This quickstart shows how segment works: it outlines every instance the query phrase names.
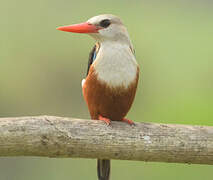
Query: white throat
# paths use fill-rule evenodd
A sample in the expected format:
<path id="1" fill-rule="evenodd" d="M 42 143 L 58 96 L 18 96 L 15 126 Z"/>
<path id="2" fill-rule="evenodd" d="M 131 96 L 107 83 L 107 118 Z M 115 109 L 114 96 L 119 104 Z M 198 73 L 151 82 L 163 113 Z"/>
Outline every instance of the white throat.
<path id="1" fill-rule="evenodd" d="M 113 41 L 115 42 L 109 41 L 104 41 L 100 43 L 100 48 L 97 55 L 96 59 L 93 64 L 94 69 L 97 74 L 98 79 L 106 83 L 111 87 L 114 87 L 123 86 L 126 88 L 134 81 L 137 75 L 137 67 L 138 65 L 130 47 L 126 44 L 119 42 Z"/>

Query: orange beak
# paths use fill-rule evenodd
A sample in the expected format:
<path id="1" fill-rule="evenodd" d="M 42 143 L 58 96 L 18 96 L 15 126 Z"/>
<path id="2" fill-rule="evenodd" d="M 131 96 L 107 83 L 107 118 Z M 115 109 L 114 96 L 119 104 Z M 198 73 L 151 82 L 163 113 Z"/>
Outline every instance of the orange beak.
<path id="1" fill-rule="evenodd" d="M 66 26 L 62 26 L 57 28 L 57 30 L 66 31 L 66 32 L 81 33 L 98 33 L 99 28 L 94 25 L 91 24 L 87 22 L 83 23 L 77 24 Z"/>

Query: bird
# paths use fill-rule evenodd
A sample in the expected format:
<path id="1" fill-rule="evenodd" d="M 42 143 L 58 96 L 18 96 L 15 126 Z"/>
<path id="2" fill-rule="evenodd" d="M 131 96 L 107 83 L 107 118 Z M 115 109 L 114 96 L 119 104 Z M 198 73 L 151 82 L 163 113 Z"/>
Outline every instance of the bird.
<path id="1" fill-rule="evenodd" d="M 111 14 L 102 14 L 91 18 L 85 22 L 66 26 L 61 26 L 56 29 L 67 32 L 89 34 L 96 42 L 89 55 L 88 66 L 86 76 L 82 81 L 81 85 L 82 85 L 83 96 L 90 112 L 91 119 L 104 121 L 109 126 L 111 125 L 111 121 L 122 121 L 134 126 L 135 124 L 132 120 L 125 118 L 134 100 L 139 78 L 139 66 L 136 60 L 134 49 L 127 30 L 123 23 L 119 17 Z M 106 159 L 98 159 L 97 164 L 98 180 L 110 180 L 110 160 Z"/>

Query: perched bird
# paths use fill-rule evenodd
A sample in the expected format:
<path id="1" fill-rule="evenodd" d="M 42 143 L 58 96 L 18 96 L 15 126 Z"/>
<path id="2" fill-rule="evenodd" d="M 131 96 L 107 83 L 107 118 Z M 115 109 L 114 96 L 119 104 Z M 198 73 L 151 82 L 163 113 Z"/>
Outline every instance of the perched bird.
<path id="1" fill-rule="evenodd" d="M 139 76 L 139 68 L 135 58 L 133 46 L 126 28 L 118 17 L 110 14 L 104 14 L 90 18 L 87 22 L 57 28 L 58 30 L 76 33 L 86 33 L 93 37 L 97 42 L 90 53 L 86 78 L 82 80 L 82 85 L 83 95 L 88 107 L 92 119 L 104 121 L 109 126 L 111 121 L 124 121 L 133 126 L 134 122 L 125 118 L 133 102 L 137 87 Z M 99 180 L 108 180 L 110 175 L 110 160 L 98 159 L 97 166 Z"/>

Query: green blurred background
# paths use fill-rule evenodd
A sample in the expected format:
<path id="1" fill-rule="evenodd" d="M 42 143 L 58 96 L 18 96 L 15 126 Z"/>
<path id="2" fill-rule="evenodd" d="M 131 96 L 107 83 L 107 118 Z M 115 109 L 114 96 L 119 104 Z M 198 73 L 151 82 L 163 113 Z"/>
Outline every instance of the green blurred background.
<path id="1" fill-rule="evenodd" d="M 128 1 L 124 0 L 111 0 L 105 1 L 95 0 L 85 1 L 63 0 L 59 1 L 49 0 L 39 0 L 33 1 L 29 0 L 11 1 L 1 0 L 0 23 L 0 43 L 0 117 L 35 115 L 43 114 L 84 118 L 89 118 L 87 108 L 83 100 L 81 90 L 81 79 L 85 77 L 88 54 L 94 43 L 93 39 L 86 35 L 64 33 L 56 30 L 56 26 L 82 22 L 95 15 L 106 13 L 111 13 L 120 16 L 127 27 L 136 50 L 136 56 L 141 68 L 140 81 L 136 98 L 128 117 L 136 121 L 206 125 L 213 125 L 213 82 L 213 73 L 212 69 L 213 61 L 213 2 L 209 0 L 175 0 L 171 1 L 137 0 Z M 69 180 L 73 179 L 84 180 L 96 180 L 96 160 L 79 159 L 27 158 L 0 158 L 0 180 Z M 119 180 L 123 179 L 170 180 L 198 180 L 202 179 L 211 180 L 213 167 L 205 165 L 192 165 L 123 161 L 112 161 L 112 179 Z"/>

